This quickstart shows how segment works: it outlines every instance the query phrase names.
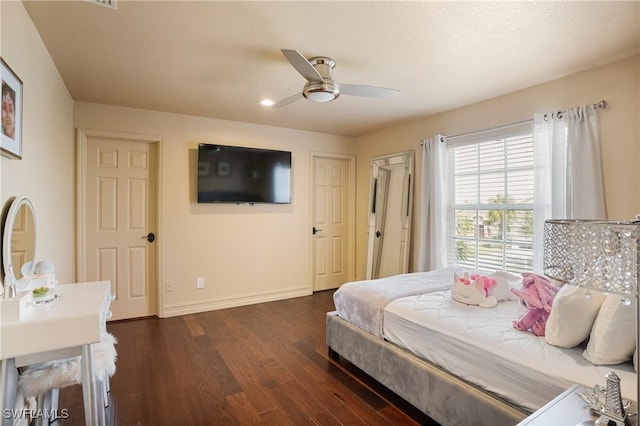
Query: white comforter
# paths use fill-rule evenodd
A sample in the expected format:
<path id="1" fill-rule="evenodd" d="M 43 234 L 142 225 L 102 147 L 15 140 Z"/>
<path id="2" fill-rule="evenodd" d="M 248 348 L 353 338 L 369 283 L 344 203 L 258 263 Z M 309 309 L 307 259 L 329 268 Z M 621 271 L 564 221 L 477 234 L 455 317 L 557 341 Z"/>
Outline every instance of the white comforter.
<path id="1" fill-rule="evenodd" d="M 631 362 L 617 365 L 597 366 L 590 363 L 582 356 L 583 346 L 568 349 L 560 348 L 547 344 L 544 338 L 536 336 L 531 333 L 517 330 L 512 325 L 513 319 L 521 316 L 526 310 L 515 301 L 500 302 L 497 307 L 489 309 L 461 304 L 453 300 L 450 290 L 402 298 L 389 303 L 385 309 L 384 338 L 464 379 L 503 398 L 532 411 L 536 410 L 574 383 L 590 387 L 596 385 L 605 386 L 607 372 L 614 371 L 621 379 L 621 389 L 623 397 L 636 400 L 636 375 Z"/>
<path id="2" fill-rule="evenodd" d="M 372 334 L 379 337 L 383 337 L 383 310 L 388 303 L 399 298 L 448 289 L 452 286 L 454 271 L 461 272 L 461 270 L 449 268 L 433 271 L 404 274 L 380 279 L 357 281 L 344 284 L 334 293 L 334 303 L 339 316 L 344 319 Z"/>

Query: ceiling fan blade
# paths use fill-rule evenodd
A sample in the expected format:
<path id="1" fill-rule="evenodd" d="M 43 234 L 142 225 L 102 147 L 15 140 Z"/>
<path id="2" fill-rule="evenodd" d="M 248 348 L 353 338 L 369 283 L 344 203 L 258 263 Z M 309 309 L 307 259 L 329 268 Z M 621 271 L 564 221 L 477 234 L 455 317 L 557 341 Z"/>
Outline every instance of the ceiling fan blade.
<path id="1" fill-rule="evenodd" d="M 322 81 L 323 79 L 319 72 L 315 69 L 311 63 L 299 52 L 297 50 L 281 49 L 282 52 L 294 68 L 306 79 L 313 82 L 318 81 Z"/>
<path id="2" fill-rule="evenodd" d="M 302 93 L 298 93 L 296 94 L 279 101 L 272 106 L 275 108 L 279 108 L 285 106 L 303 98 L 303 97 Z"/>
<path id="3" fill-rule="evenodd" d="M 340 84 L 339 87 L 340 94 L 348 95 L 352 96 L 373 97 L 390 97 L 398 95 L 400 90 L 379 87 L 362 85 L 346 84 Z"/>

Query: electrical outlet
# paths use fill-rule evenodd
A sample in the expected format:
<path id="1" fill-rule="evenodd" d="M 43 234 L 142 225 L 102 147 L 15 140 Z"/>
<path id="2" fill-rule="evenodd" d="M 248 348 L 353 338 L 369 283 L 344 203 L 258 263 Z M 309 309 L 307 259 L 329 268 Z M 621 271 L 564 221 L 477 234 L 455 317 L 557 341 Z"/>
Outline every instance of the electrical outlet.
<path id="1" fill-rule="evenodd" d="M 203 289 L 205 285 L 205 282 L 204 277 L 197 277 L 196 282 L 196 287 L 199 289 Z"/>
<path id="2" fill-rule="evenodd" d="M 167 280 L 165 283 L 166 292 L 172 292 L 174 288 L 174 282 L 170 280 Z"/>

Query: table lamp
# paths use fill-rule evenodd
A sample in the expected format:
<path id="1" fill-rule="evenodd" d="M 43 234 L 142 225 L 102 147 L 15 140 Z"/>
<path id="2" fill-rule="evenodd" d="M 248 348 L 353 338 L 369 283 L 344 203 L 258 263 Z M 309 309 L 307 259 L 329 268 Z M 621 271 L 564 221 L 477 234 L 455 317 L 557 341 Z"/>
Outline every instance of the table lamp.
<path id="1" fill-rule="evenodd" d="M 544 230 L 544 274 L 560 282 L 574 285 L 585 289 L 621 295 L 621 303 L 631 304 L 633 300 L 638 300 L 638 268 L 640 257 L 640 222 L 597 220 L 546 220 Z M 612 372 L 607 377 L 607 388 L 599 395 L 600 389 L 596 386 L 591 395 L 581 395 L 582 399 L 601 416 L 595 423 L 605 425 L 612 423 L 625 426 L 628 414 L 620 395 L 619 378 Z M 639 325 L 640 311 L 636 302 L 636 356 L 640 339 L 640 329 Z M 640 398 L 640 381 L 637 377 L 637 394 L 636 399 Z"/>

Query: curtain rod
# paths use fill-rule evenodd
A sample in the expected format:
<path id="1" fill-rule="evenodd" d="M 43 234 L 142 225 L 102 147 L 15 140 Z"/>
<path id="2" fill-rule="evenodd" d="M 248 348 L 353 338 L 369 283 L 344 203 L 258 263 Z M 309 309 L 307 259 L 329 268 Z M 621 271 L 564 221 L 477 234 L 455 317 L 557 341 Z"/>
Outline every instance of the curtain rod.
<path id="1" fill-rule="evenodd" d="M 608 104 L 605 99 L 601 101 L 592 105 L 596 109 L 605 109 L 608 105 Z M 564 111 L 558 111 L 556 114 L 552 113 L 550 117 L 560 119 L 568 112 L 566 110 Z M 545 114 L 543 117 L 546 122 L 549 114 Z"/>
<path id="2" fill-rule="evenodd" d="M 490 131 L 498 130 L 510 127 L 533 122 L 533 118 L 528 120 L 525 120 L 493 128 L 476 131 L 459 134 L 450 136 L 446 136 L 442 137 L 441 142 L 443 142 L 445 137 L 448 140 L 465 136 L 482 133 Z M 421 140 L 420 143 L 421 146 L 424 145 L 425 140 Z"/>
<path id="3" fill-rule="evenodd" d="M 453 139 L 465 136 L 473 135 L 495 130 L 499 130 L 514 126 L 533 122 L 533 119 L 529 119 L 493 128 L 470 132 L 450 136 L 446 136 L 446 139 Z M 593 104 L 593 107 L 597 109 L 605 109 L 608 104 L 605 99 L 601 101 Z M 555 114 L 556 118 L 562 118 L 563 115 L 567 113 L 567 111 L 560 111 Z M 426 140 L 421 140 L 419 145 L 423 146 L 425 141 Z M 546 120 L 548 116 L 546 113 L 543 118 Z"/>

